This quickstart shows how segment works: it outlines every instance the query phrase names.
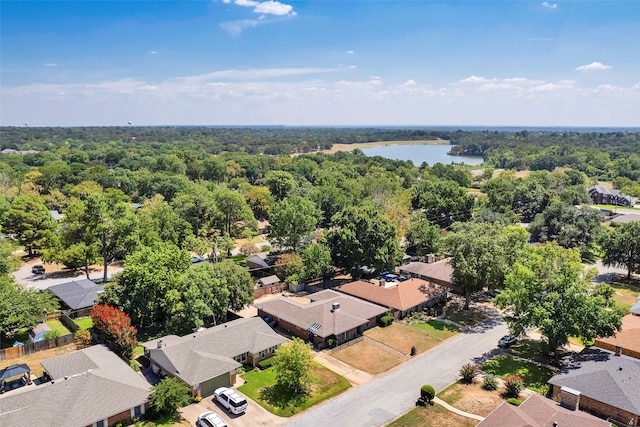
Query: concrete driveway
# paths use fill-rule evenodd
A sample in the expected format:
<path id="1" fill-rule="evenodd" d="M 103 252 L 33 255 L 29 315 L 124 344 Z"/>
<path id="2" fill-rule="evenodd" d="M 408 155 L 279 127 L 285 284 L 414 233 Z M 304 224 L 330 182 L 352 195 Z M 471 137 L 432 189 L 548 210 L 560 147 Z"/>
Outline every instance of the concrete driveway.
<path id="1" fill-rule="evenodd" d="M 239 415 L 230 414 L 221 406 L 214 402 L 211 396 L 197 403 L 188 406 L 180 410 L 182 417 L 188 421 L 194 427 L 198 416 L 203 412 L 212 411 L 220 415 L 227 423 L 231 427 L 244 427 L 263 426 L 267 427 L 274 426 L 279 426 L 284 424 L 289 420 L 286 418 L 279 417 L 270 413 L 252 400 L 247 398 L 248 408 L 245 414 Z"/>

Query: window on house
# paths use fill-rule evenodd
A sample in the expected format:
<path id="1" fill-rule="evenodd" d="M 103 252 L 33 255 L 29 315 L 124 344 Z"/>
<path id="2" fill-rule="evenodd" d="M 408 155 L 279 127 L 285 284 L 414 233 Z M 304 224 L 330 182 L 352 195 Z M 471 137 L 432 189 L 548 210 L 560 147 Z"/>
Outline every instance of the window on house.
<path id="1" fill-rule="evenodd" d="M 246 352 L 242 354 L 235 357 L 234 360 L 235 360 L 240 363 L 246 361 L 248 352 Z"/>
<path id="2" fill-rule="evenodd" d="M 134 416 L 137 417 L 142 415 L 142 406 L 138 406 L 134 408 Z"/>
<path id="3" fill-rule="evenodd" d="M 96 427 L 107 427 L 106 422 L 105 424 L 105 420 L 101 420 L 95 423 Z"/>

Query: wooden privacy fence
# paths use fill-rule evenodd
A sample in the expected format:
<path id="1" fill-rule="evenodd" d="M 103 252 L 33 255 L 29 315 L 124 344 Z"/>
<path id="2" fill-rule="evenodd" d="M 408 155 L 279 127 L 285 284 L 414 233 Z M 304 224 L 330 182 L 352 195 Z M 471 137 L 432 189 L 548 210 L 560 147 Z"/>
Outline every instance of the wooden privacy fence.
<path id="1" fill-rule="evenodd" d="M 74 342 L 74 333 L 51 339 L 47 339 L 33 343 L 29 342 L 15 347 L 11 347 L 0 350 L 0 360 L 7 360 L 21 357 L 24 355 L 29 354 L 62 346 L 70 344 Z"/>
<path id="2" fill-rule="evenodd" d="M 351 340 L 346 342 L 342 344 L 331 349 L 330 350 L 331 353 L 334 354 L 333 353 L 342 349 L 348 347 L 361 341 L 365 338 L 361 335 Z"/>

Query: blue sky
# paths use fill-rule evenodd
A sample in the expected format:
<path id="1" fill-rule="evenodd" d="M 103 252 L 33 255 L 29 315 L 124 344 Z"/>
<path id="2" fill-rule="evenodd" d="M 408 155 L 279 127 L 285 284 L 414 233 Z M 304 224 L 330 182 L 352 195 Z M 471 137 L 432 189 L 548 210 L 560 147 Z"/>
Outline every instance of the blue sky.
<path id="1" fill-rule="evenodd" d="M 0 1 L 0 125 L 24 126 L 125 125 L 130 120 L 137 125 L 376 125 L 585 126 L 640 126 L 640 1 L 389 1 L 341 1 L 323 0 L 292 2 L 245 0 L 183 1 Z"/>

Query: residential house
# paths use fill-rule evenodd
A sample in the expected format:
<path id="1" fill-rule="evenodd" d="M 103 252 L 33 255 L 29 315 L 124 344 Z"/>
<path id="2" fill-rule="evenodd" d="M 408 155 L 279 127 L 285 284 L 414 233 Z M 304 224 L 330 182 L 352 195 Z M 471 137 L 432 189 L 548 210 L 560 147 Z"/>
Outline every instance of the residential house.
<path id="1" fill-rule="evenodd" d="M 274 265 L 277 260 L 277 257 L 269 256 L 268 252 L 261 252 L 252 255 L 246 258 L 246 265 L 249 271 L 254 275 L 258 277 L 262 277 L 270 275 L 272 271 Z"/>
<path id="2" fill-rule="evenodd" d="M 409 277 L 417 278 L 434 283 L 450 287 L 452 282 L 453 268 L 445 257 L 445 259 L 433 263 L 413 262 L 399 267 L 400 273 Z"/>
<path id="3" fill-rule="evenodd" d="M 71 427 L 108 427 L 120 422 L 127 424 L 135 417 L 144 414 L 148 406 L 148 397 L 151 391 L 149 383 L 131 369 L 129 365 L 104 346 L 97 345 L 41 362 L 42 366 L 52 380 L 20 393 L 9 393 L 0 398 L 0 425 L 7 426 L 49 425 Z"/>
<path id="4" fill-rule="evenodd" d="M 615 352 L 619 346 L 621 354 L 638 359 L 640 359 L 640 315 L 629 314 L 623 317 L 621 330 L 617 332 L 615 336 L 606 338 L 599 338 L 595 340 L 594 346 L 610 351 Z"/>
<path id="5" fill-rule="evenodd" d="M 358 281 L 347 283 L 335 289 L 336 290 L 361 299 L 386 307 L 393 308 L 395 319 L 401 319 L 412 312 L 420 311 L 428 307 L 432 307 L 439 303 L 446 301 L 448 288 L 442 285 L 415 278 L 412 278 L 404 281 L 390 282 L 375 279 L 371 282 L 367 281 Z"/>
<path id="6" fill-rule="evenodd" d="M 317 348 L 321 349 L 326 346 L 326 340 L 331 337 L 335 337 L 337 344 L 342 344 L 360 335 L 366 330 L 376 325 L 377 321 L 388 309 L 333 290 L 324 290 L 310 295 L 307 299 L 282 297 L 264 302 L 254 304 L 258 310 L 258 315 L 273 324 L 293 335 L 310 342 Z"/>
<path id="7" fill-rule="evenodd" d="M 76 310 L 93 307 L 96 303 L 98 296 L 104 289 L 104 285 L 96 285 L 93 281 L 86 279 L 79 279 L 49 287 L 48 290 L 56 295 L 59 300 L 69 309 Z"/>
<path id="8" fill-rule="evenodd" d="M 144 343 L 145 354 L 151 363 L 154 372 L 180 379 L 190 387 L 194 395 L 209 396 L 219 387 L 229 386 L 235 382 L 236 369 L 244 364 L 255 366 L 258 361 L 272 356 L 286 339 L 273 331 L 261 318 L 243 318 L 192 333 L 181 337 L 170 335 Z"/>
<path id="9" fill-rule="evenodd" d="M 551 378 L 549 382 L 553 388 L 553 397 L 561 402 L 565 406 L 582 410 L 602 418 L 613 420 L 623 425 L 636 426 L 640 425 L 640 360 L 617 354 L 593 347 L 590 347 L 572 359 L 571 363 L 560 370 L 558 374 Z"/>
<path id="10" fill-rule="evenodd" d="M 633 207 L 637 203 L 637 199 L 631 196 L 623 194 L 618 190 L 605 188 L 601 186 L 594 186 L 588 189 L 588 192 L 595 204 L 608 204 Z"/>
<path id="11" fill-rule="evenodd" d="M 47 333 L 52 331 L 51 327 L 45 323 L 40 323 L 33 327 L 29 333 L 29 338 L 30 342 L 36 342 L 44 340 Z"/>
<path id="12" fill-rule="evenodd" d="M 569 409 L 562 406 L 553 400 L 544 397 L 536 393 L 534 393 L 519 406 L 515 406 L 509 403 L 504 402 L 476 426 L 479 427 L 550 427 L 554 426 L 559 427 L 611 427 L 610 423 L 602 419 L 597 418 L 584 412 Z"/>

